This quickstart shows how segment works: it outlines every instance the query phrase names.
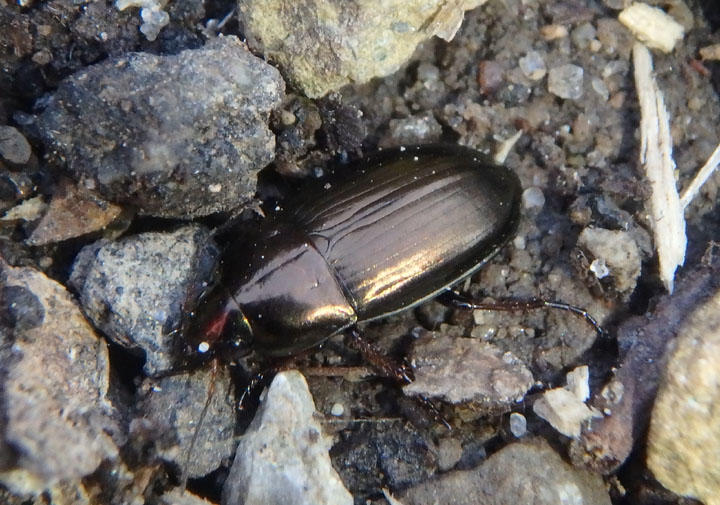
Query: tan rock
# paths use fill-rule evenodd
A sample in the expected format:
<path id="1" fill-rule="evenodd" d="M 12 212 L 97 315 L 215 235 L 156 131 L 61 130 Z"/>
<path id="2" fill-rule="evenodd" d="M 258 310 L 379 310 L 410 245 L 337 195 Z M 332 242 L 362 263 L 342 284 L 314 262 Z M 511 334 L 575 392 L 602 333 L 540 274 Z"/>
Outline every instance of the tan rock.
<path id="1" fill-rule="evenodd" d="M 655 477 L 667 488 L 675 493 L 700 499 L 707 505 L 720 505 L 720 424 L 718 420 L 720 400 L 720 292 L 716 292 L 709 300 L 691 313 L 673 344 L 661 386 L 653 409 L 649 434 L 647 462 Z"/>
<path id="2" fill-rule="evenodd" d="M 250 44 L 267 58 L 281 67 L 284 76 L 309 97 L 316 98 L 349 83 L 364 83 L 375 77 L 393 73 L 408 60 L 418 45 L 436 35 L 446 40 L 451 40 L 460 26 L 465 12 L 482 4 L 487 0 L 459 0 L 451 3 L 441 0 L 399 0 L 385 1 L 333 0 L 303 0 L 292 2 L 277 0 L 239 0 L 239 15 Z"/>

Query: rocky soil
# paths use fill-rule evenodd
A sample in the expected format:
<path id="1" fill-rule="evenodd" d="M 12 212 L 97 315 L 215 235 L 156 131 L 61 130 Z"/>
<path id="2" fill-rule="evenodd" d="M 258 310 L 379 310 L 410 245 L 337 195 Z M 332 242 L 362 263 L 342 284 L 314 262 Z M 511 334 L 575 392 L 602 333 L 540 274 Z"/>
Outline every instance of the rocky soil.
<path id="1" fill-rule="evenodd" d="M 404 2 L 212 0 L 23 0 L 0 4 L 0 502 L 11 504 L 168 503 L 356 503 L 457 503 L 720 504 L 718 272 L 718 177 L 711 178 L 685 210 L 687 251 L 671 294 L 660 276 L 649 185 L 642 169 L 639 107 L 632 52 L 637 37 L 618 19 L 629 0 L 486 0 Z M 227 345 L 207 349 L 187 335 L 201 295 L 222 281 L 215 267 L 224 250 L 253 246 L 242 235 L 294 198 L 302 199 L 306 181 L 353 173 L 360 158 L 379 149 L 429 143 L 460 144 L 494 157 L 517 173 L 522 185 L 522 217 L 516 237 L 459 290 L 478 300 L 545 298 L 582 307 L 603 326 L 601 334 L 583 318 L 561 310 L 463 311 L 429 301 L 410 311 L 359 326 L 362 334 L 388 357 L 414 365 L 417 381 L 405 386 L 381 377 L 342 334 L 282 365 L 284 371 L 248 389 L 254 375 L 269 366 L 257 355 L 240 356 Z M 720 141 L 720 8 L 714 0 L 647 0 L 680 35 L 673 50 L 652 49 L 654 75 L 668 111 L 678 191 L 685 189 Z"/>

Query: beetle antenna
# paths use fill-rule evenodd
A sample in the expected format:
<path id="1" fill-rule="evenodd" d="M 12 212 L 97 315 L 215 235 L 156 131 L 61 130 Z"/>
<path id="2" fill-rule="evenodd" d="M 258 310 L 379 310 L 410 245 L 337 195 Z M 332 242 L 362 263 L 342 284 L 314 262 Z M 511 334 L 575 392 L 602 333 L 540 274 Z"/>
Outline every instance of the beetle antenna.
<path id="1" fill-rule="evenodd" d="M 210 382 L 207 393 L 207 397 L 198 420 L 198 423 L 193 434 L 190 445 L 183 463 L 181 478 L 181 488 L 184 492 L 187 486 L 189 471 L 189 466 L 194 448 L 198 439 L 201 428 L 208 411 L 214 395 L 216 387 L 216 380 L 218 369 L 218 360 L 213 358 L 212 363 Z"/>
<path id="2" fill-rule="evenodd" d="M 534 298 L 523 300 L 508 299 L 485 303 L 481 302 L 475 302 L 454 290 L 447 290 L 437 299 L 442 303 L 449 307 L 471 310 L 492 310 L 505 311 L 528 310 L 546 308 L 565 310 L 583 318 L 586 322 L 592 326 L 600 338 L 607 336 L 607 332 L 602 328 L 595 318 L 584 309 L 563 302 Z"/>

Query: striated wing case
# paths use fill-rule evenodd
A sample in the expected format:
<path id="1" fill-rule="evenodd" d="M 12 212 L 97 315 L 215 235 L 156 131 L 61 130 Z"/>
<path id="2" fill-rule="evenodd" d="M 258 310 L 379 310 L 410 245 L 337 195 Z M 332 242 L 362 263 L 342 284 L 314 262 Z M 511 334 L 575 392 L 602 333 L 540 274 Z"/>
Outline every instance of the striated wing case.
<path id="1" fill-rule="evenodd" d="M 303 194 L 302 203 L 288 206 L 287 216 L 306 234 L 328 264 L 353 305 L 360 320 L 379 318 L 417 304 L 477 270 L 513 236 L 519 220 L 520 185 L 517 177 L 511 170 L 493 164 L 473 150 L 452 146 L 419 146 L 401 150 L 396 148 L 369 160 L 355 176 L 340 182 L 334 182 L 313 194 Z"/>

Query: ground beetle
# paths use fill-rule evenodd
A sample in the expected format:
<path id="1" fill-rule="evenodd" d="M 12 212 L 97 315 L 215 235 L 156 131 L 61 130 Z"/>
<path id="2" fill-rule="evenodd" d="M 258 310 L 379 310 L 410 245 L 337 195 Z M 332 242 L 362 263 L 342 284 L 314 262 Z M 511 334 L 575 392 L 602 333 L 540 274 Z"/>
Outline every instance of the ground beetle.
<path id="1" fill-rule="evenodd" d="M 201 351 L 220 341 L 229 341 L 272 357 L 290 356 L 323 343 L 330 336 L 346 330 L 357 337 L 356 323 L 374 320 L 416 306 L 476 272 L 514 236 L 519 223 L 521 188 L 518 178 L 511 170 L 493 163 L 480 153 L 467 147 L 431 145 L 387 149 L 365 159 L 350 178 L 323 181 L 302 192 L 299 198 L 285 203 L 283 211 L 264 219 L 259 232 L 252 237 L 230 244 L 221 263 L 222 277 L 217 286 L 201 301 L 191 332 L 202 340 Z M 599 328 L 585 311 L 568 305 L 537 300 L 488 305 L 463 301 L 456 293 L 451 304 L 462 307 L 511 309 L 550 306 L 577 312 Z"/>

